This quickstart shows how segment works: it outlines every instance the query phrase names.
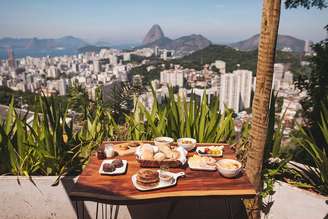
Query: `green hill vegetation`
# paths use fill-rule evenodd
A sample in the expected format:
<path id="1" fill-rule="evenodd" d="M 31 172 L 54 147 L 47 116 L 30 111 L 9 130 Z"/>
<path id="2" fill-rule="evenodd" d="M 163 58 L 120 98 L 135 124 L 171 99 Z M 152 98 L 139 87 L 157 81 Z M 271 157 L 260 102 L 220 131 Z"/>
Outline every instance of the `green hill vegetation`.
<path id="1" fill-rule="evenodd" d="M 228 46 L 220 45 L 211 45 L 203 49 L 195 52 L 189 55 L 173 61 L 172 62 L 176 64 L 180 64 L 186 68 L 193 68 L 198 70 L 202 69 L 204 64 L 209 64 L 215 62 L 215 60 L 221 60 L 226 62 L 226 71 L 231 72 L 237 68 L 237 64 L 239 64 L 239 68 L 251 70 L 255 74 L 256 70 L 257 58 L 258 50 L 248 51 L 239 51 L 232 48 Z M 276 62 L 285 63 L 290 63 L 293 70 L 294 69 L 300 67 L 299 55 L 298 53 L 286 52 L 278 51 L 276 57 Z"/>

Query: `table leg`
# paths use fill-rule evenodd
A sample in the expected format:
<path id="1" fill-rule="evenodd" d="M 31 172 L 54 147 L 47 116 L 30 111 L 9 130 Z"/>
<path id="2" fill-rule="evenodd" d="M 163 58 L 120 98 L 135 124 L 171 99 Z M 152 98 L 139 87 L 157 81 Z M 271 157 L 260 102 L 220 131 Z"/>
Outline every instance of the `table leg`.
<path id="1" fill-rule="evenodd" d="M 110 219 L 112 219 L 113 205 L 110 205 Z"/>
<path id="2" fill-rule="evenodd" d="M 105 206 L 105 219 L 107 219 L 108 214 L 107 209 L 107 203 Z"/>
<path id="3" fill-rule="evenodd" d="M 233 219 L 233 212 L 232 214 L 230 199 L 225 199 L 226 210 L 228 215 L 228 219 L 229 218 Z"/>
<path id="4" fill-rule="evenodd" d="M 79 214 L 78 205 L 78 201 L 75 201 L 75 207 L 77 219 L 79 219 Z"/>
<path id="5" fill-rule="evenodd" d="M 117 205 L 116 206 L 115 212 L 114 219 L 117 219 L 118 218 L 119 208 L 121 206 Z"/>
<path id="6" fill-rule="evenodd" d="M 97 201 L 96 210 L 96 219 L 98 219 L 98 211 L 99 203 Z"/>
<path id="7" fill-rule="evenodd" d="M 103 205 L 105 204 L 102 204 L 102 219 L 104 219 L 104 206 Z"/>
<path id="8" fill-rule="evenodd" d="M 178 202 L 177 200 L 172 200 L 170 206 L 168 210 L 168 213 L 166 218 L 169 219 L 171 218 L 174 211 Z"/>

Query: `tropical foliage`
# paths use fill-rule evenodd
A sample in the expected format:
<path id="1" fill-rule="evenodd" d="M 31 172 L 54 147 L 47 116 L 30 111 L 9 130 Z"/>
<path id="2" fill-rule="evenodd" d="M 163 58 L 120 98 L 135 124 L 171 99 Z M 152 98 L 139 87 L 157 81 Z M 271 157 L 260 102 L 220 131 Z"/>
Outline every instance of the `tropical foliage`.
<path id="1" fill-rule="evenodd" d="M 303 166 L 298 165 L 294 165 L 299 174 L 304 178 L 307 183 L 311 185 L 319 192 L 325 195 L 328 195 L 328 158 L 327 154 L 328 152 L 326 148 L 328 147 L 328 112 L 327 105 L 322 104 L 321 111 L 321 120 L 319 124 L 320 129 L 320 133 L 324 138 L 323 145 L 319 146 L 313 136 L 309 131 L 302 127 L 300 127 L 301 136 L 296 137 L 299 144 L 307 153 L 311 158 L 314 164 L 314 166 L 305 165 Z"/>
<path id="2" fill-rule="evenodd" d="M 230 142 L 234 137 L 234 128 L 233 113 L 228 111 L 223 116 L 219 114 L 219 104 L 218 100 L 214 100 L 213 103 L 208 105 L 207 94 L 206 96 L 205 92 L 200 103 L 198 103 L 192 94 L 189 102 L 188 102 L 180 97 L 175 98 L 172 87 L 170 88 L 168 97 L 163 101 L 165 102 L 160 105 L 156 98 L 155 92 L 153 90 L 153 97 L 154 101 L 151 110 L 146 109 L 141 103 L 137 103 L 136 110 L 132 116 L 127 117 L 127 120 L 131 128 L 130 127 L 131 138 L 136 139 L 150 139 L 159 136 L 170 136 L 176 139 L 182 137 L 190 137 L 194 138 L 199 142 Z"/>
<path id="3" fill-rule="evenodd" d="M 154 93 L 154 103 L 151 110 L 146 109 L 139 101 L 132 114 L 125 114 L 125 123 L 119 125 L 112 115 L 112 111 L 107 108 L 101 99 L 101 92 L 97 94 L 97 100 L 93 102 L 86 102 L 81 110 L 83 114 L 82 121 L 78 122 L 76 120 L 79 116 L 68 114 L 68 104 L 58 103 L 53 98 L 39 97 L 38 103 L 41 111 L 35 112 L 32 119 L 17 113 L 12 99 L 6 119 L 0 121 L 0 173 L 4 174 L 25 175 L 56 175 L 75 174 L 80 171 L 94 149 L 104 140 L 136 140 L 141 139 L 150 140 L 157 136 L 166 135 L 176 138 L 183 137 L 194 137 L 200 142 L 212 142 L 231 141 L 234 137 L 234 127 L 232 113 L 227 111 L 224 117 L 218 113 L 218 100 L 208 106 L 205 93 L 200 104 L 193 97 L 189 103 L 184 99 L 176 99 L 171 88 L 169 95 L 163 103 L 159 104 Z M 68 101 L 72 104 L 76 99 Z"/>

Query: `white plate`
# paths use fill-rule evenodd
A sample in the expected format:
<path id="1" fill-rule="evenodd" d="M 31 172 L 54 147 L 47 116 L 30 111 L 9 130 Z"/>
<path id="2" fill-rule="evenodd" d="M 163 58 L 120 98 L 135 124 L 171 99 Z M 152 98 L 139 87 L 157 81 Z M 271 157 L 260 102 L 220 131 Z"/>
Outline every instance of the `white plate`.
<path id="1" fill-rule="evenodd" d="M 111 172 L 107 172 L 103 171 L 103 166 L 105 163 L 109 163 L 110 164 L 115 159 L 110 159 L 112 160 L 103 160 L 103 161 L 100 166 L 99 171 L 100 174 L 105 175 L 115 175 L 124 174 L 126 172 L 127 166 L 127 162 L 128 164 L 127 160 L 122 160 L 123 164 L 123 166 L 119 168 L 116 168 L 115 171 Z"/>
<path id="2" fill-rule="evenodd" d="M 223 152 L 224 146 L 208 146 L 204 147 L 197 147 L 196 150 L 197 154 L 201 156 L 216 157 L 221 157 L 223 156 Z M 199 152 L 203 150 L 206 148 L 210 148 L 212 147 L 218 147 L 222 150 L 222 154 L 221 155 L 217 155 L 205 154 Z"/>
<path id="3" fill-rule="evenodd" d="M 214 171 L 217 169 L 216 165 L 212 166 L 209 165 L 206 167 L 195 166 L 191 165 L 192 164 L 188 161 L 189 168 L 193 170 L 197 170 Z"/>
<path id="4" fill-rule="evenodd" d="M 168 182 L 160 180 L 159 184 L 153 187 L 146 188 L 142 186 L 140 186 L 137 182 L 136 178 L 137 174 L 135 174 L 131 177 L 133 185 L 135 186 L 135 188 L 141 191 L 147 191 L 154 190 L 162 188 L 170 187 L 176 185 L 178 177 L 183 176 L 186 174 L 183 172 L 175 173 L 169 172 L 165 173 L 173 177 L 173 180 L 170 182 Z M 160 170 L 157 171 L 160 172 Z"/>

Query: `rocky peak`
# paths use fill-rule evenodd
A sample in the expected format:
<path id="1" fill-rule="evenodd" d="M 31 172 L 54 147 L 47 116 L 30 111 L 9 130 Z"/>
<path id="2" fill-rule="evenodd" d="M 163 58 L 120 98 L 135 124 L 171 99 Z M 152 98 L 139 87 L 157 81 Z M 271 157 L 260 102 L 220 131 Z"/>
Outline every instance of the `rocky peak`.
<path id="1" fill-rule="evenodd" d="M 146 35 L 143 41 L 143 43 L 144 45 L 149 44 L 158 40 L 164 37 L 164 34 L 161 28 L 158 24 L 154 24 L 156 25 L 153 25 Z"/>

